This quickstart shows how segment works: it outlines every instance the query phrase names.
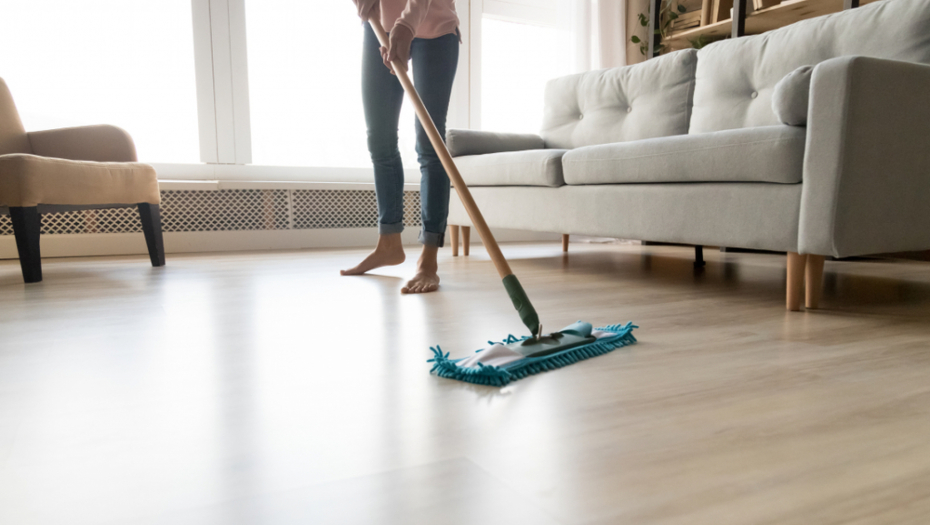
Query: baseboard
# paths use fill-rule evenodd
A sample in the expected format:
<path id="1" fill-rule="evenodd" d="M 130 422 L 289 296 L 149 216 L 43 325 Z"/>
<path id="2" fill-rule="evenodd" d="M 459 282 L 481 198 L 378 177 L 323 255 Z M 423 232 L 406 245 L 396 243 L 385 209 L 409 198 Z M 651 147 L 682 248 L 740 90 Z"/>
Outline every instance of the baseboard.
<path id="1" fill-rule="evenodd" d="M 340 228 L 335 229 L 281 230 L 182 232 L 169 232 L 164 234 L 166 253 L 186 253 L 275 250 L 318 248 L 372 247 L 378 238 L 377 228 Z M 107 233 L 94 234 L 42 235 L 41 240 L 42 257 L 61 257 L 147 254 L 146 245 L 142 233 Z M 501 242 L 534 241 L 559 241 L 560 235 L 502 229 L 493 229 L 494 237 Z M 0 259 L 16 259 L 18 256 L 14 236 L 0 236 Z M 410 244 L 417 243 L 419 228 L 407 228 L 402 235 L 404 242 Z M 472 238 L 473 243 L 480 244 L 480 240 L 475 234 Z"/>

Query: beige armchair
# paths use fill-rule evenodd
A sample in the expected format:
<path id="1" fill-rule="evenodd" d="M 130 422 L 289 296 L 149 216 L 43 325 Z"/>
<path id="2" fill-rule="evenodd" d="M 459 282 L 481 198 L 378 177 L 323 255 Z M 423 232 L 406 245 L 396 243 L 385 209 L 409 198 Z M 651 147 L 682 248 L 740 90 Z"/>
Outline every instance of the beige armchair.
<path id="1" fill-rule="evenodd" d="M 106 125 L 78 127 L 26 133 L 24 129 L 5 81 L 0 77 L 0 213 L 11 215 L 24 281 L 28 283 L 39 282 L 42 278 L 39 234 L 42 213 L 89 209 L 138 207 L 152 266 L 165 265 L 165 259 L 159 209 L 160 197 L 155 170 L 150 166 L 138 163 L 132 139 L 123 129 Z"/>

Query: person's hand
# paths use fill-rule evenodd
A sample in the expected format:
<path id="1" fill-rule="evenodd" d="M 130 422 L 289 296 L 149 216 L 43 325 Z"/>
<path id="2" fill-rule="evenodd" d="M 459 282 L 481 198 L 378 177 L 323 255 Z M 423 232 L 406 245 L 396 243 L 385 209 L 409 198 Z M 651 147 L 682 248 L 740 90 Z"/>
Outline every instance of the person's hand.
<path id="1" fill-rule="evenodd" d="M 413 32 L 407 27 L 396 23 L 389 35 L 389 48 L 381 47 L 381 52 L 384 64 L 388 67 L 392 74 L 396 74 L 392 62 L 395 61 L 402 63 L 405 70 L 410 57 L 410 49 L 414 36 Z"/>

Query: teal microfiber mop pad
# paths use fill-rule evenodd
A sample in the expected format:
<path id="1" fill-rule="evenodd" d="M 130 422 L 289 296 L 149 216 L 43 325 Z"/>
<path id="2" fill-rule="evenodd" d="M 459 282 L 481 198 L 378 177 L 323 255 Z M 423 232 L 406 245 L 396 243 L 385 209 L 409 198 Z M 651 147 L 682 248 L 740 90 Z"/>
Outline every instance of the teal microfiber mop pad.
<path id="1" fill-rule="evenodd" d="M 434 357 L 427 361 L 433 363 L 431 371 L 442 377 L 477 384 L 499 387 L 531 375 L 563 367 L 579 361 L 604 354 L 636 342 L 631 330 L 638 327 L 631 323 L 619 324 L 593 329 L 591 324 L 580 321 L 557 332 L 536 338 L 528 336 L 518 338 L 511 335 L 501 342 L 488 341 L 490 346 L 476 351 L 474 355 L 460 359 L 449 359 L 449 354 L 443 352 L 439 346 L 431 347 Z"/>

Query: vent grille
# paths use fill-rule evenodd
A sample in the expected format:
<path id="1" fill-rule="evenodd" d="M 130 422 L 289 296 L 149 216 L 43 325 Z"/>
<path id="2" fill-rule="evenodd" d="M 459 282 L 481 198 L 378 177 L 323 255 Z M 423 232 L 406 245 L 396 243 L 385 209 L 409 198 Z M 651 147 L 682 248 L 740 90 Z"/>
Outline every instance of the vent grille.
<path id="1" fill-rule="evenodd" d="M 324 190 L 297 190 L 292 193 L 293 214 L 293 224 L 295 229 L 336 228 L 368 228 L 377 226 L 377 212 L 375 191 L 341 190 L 328 191 Z"/>
<path id="2" fill-rule="evenodd" d="M 116 208 L 114 209 L 84 210 L 71 212 L 47 213 L 42 215 L 41 234 L 109 233 L 134 232 L 141 232 L 142 229 L 138 211 L 133 208 Z M 12 234 L 12 227 L 10 223 L 10 234 Z M 9 217 L 4 217 L 8 222 Z"/>
<path id="3" fill-rule="evenodd" d="M 374 190 L 255 190 L 166 190 L 162 191 L 161 216 L 163 231 L 174 232 L 310 229 L 356 228 L 373 228 L 377 226 L 377 208 Z M 138 211 L 134 208 L 124 208 L 74 211 L 43 214 L 41 233 L 46 234 L 111 233 L 131 233 L 142 232 Z M 404 192 L 404 221 L 407 226 L 421 226 L 419 192 Z M 12 225 L 9 216 L 0 216 L 0 235 L 13 235 Z"/>
<path id="4" fill-rule="evenodd" d="M 256 230 L 288 229 L 288 198 L 286 190 L 230 190 L 208 191 L 186 191 L 168 190 L 162 192 L 162 225 L 165 232 L 227 231 Z"/>
<path id="5" fill-rule="evenodd" d="M 377 208 L 375 192 L 359 190 L 297 190 L 292 192 L 293 218 L 293 229 L 352 228 L 373 228 L 377 226 Z M 404 192 L 404 223 L 409 226 L 417 226 L 421 225 L 419 193 L 414 192 Z"/>

